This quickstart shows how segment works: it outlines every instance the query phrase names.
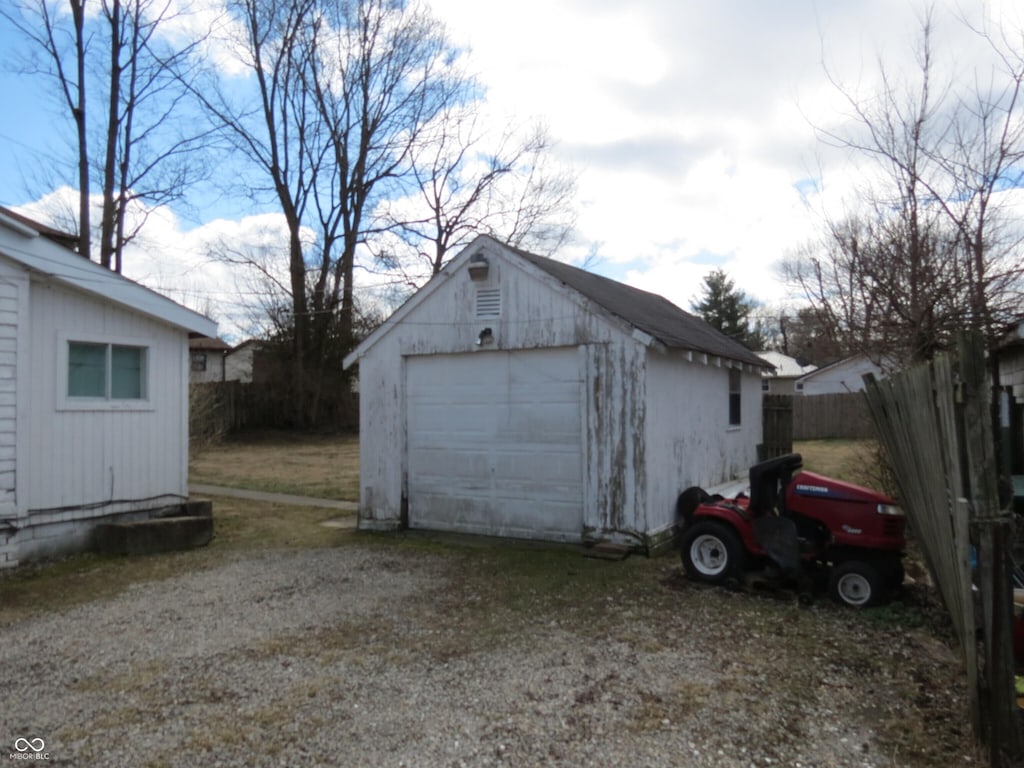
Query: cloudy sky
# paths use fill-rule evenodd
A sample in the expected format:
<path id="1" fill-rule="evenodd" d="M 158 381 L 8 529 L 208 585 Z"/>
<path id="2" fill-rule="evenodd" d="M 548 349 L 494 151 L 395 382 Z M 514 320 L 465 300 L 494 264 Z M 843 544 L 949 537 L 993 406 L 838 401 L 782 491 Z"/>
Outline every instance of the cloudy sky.
<path id="1" fill-rule="evenodd" d="M 857 170 L 850 160 L 816 140 L 814 126 L 835 129 L 843 125 L 843 103 L 824 70 L 854 90 L 869 94 L 877 78 L 879 57 L 892 72 L 914 76 L 913 53 L 920 31 L 921 3 L 898 0 L 630 0 L 519 0 L 511 4 L 473 0 L 429 0 L 455 42 L 470 49 L 469 65 L 487 87 L 489 107 L 496 119 L 542 120 L 558 143 L 558 157 L 579 172 L 577 243 L 561 255 L 572 262 L 595 250 L 595 271 L 662 294 L 687 309 L 708 270 L 723 267 L 749 295 L 769 303 L 788 299 L 774 267 L 780 257 L 812 236 L 818 224 L 823 190 L 835 201 L 848 194 Z M 126 258 L 126 273 L 213 313 L 232 334 L 239 287 L 224 269 L 206 264 L 207 244 L 219 238 L 268 237 L 280 224 L 264 211 L 210 209 L 197 216 L 159 210 L 147 232 L 148 257 Z M 0 205 L 30 205 L 41 190 L 30 183 L 62 137 L 55 130 L 52 106 L 40 96 L 38 84 L 14 71 L 10 53 L 0 81 L 6 116 L 0 125 Z M 938 0 L 936 46 L 949 72 L 975 72 L 978 41 L 954 16 L 958 8 L 975 19 L 1005 13 L 1010 1 Z M 0 28 L 0 50 L 12 51 L 10 28 Z"/>

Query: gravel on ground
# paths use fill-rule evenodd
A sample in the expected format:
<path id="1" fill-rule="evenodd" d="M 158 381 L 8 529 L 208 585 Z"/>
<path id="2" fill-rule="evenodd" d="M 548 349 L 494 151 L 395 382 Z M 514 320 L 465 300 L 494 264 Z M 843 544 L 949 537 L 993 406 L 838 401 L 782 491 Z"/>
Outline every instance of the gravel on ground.
<path id="1" fill-rule="evenodd" d="M 519 589 L 506 593 L 478 580 L 473 569 L 488 554 L 421 547 L 386 547 L 377 542 L 320 549 L 235 554 L 210 569 L 132 586 L 121 594 L 0 627 L 0 757 L 13 750 L 15 739 L 43 739 L 50 764 L 81 766 L 385 766 L 415 768 L 470 766 L 683 766 L 723 768 L 889 768 L 980 764 L 970 739 L 957 654 L 935 633 L 871 626 L 832 605 L 801 609 L 794 602 L 703 587 L 682 580 L 676 559 L 642 567 L 643 584 L 635 590 L 611 579 L 607 594 L 589 593 L 580 602 Z M 595 575 L 631 567 L 627 562 L 586 566 Z M 564 554 L 568 571 L 582 558 Z"/>

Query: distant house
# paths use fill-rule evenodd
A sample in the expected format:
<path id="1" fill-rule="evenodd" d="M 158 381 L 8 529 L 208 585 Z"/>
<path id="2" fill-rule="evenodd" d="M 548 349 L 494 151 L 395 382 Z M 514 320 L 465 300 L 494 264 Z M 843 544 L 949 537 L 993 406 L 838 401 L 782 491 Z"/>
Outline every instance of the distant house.
<path id="1" fill-rule="evenodd" d="M 871 373 L 880 378 L 885 376 L 889 366 L 884 367 L 870 358 L 867 354 L 860 353 L 819 368 L 798 378 L 795 383 L 796 390 L 806 395 L 834 394 L 864 391 L 863 374 Z"/>
<path id="2" fill-rule="evenodd" d="M 0 566 L 86 548 L 97 522 L 151 518 L 188 499 L 188 425 L 189 335 L 216 336 L 216 323 L 71 251 L 74 239 L 0 207 Z"/>
<path id="3" fill-rule="evenodd" d="M 417 528 L 572 542 L 609 541 L 650 548 L 671 540 L 677 495 L 691 485 L 710 487 L 744 474 L 755 460 L 762 435 L 760 374 L 766 363 L 745 347 L 661 297 L 567 265 L 518 250 L 481 235 L 347 356 L 345 366 L 359 365 L 361 479 L 359 526 L 364 529 Z"/>
<path id="4" fill-rule="evenodd" d="M 796 384 L 801 377 L 817 369 L 815 365 L 802 364 L 796 359 L 778 352 L 770 351 L 761 351 L 756 354 L 773 367 L 762 372 L 762 391 L 767 394 L 785 394 L 790 395 L 802 391 L 797 389 Z"/>
<path id="5" fill-rule="evenodd" d="M 256 339 L 249 339 L 239 344 L 226 353 L 224 358 L 225 372 L 225 380 L 246 383 L 265 383 L 270 378 L 272 366 L 269 365 L 264 342 Z"/>
<path id="6" fill-rule="evenodd" d="M 1009 330 L 996 345 L 995 354 L 998 363 L 999 385 L 1003 387 L 1009 387 L 1014 398 L 1019 402 L 1024 400 L 1024 320 Z"/>
<path id="7" fill-rule="evenodd" d="M 231 346 L 219 338 L 200 337 L 189 340 L 190 362 L 190 382 L 195 383 L 218 382 L 225 380 L 225 353 L 230 350 Z"/>

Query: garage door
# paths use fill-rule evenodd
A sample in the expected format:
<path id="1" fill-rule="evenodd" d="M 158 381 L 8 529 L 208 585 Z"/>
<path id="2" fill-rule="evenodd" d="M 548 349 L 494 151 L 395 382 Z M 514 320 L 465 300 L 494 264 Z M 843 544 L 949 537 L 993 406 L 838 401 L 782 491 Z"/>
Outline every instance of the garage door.
<path id="1" fill-rule="evenodd" d="M 507 536 L 574 541 L 582 534 L 581 378 L 576 349 L 510 351 L 408 358 L 406 367 L 409 525 L 413 527 Z"/>

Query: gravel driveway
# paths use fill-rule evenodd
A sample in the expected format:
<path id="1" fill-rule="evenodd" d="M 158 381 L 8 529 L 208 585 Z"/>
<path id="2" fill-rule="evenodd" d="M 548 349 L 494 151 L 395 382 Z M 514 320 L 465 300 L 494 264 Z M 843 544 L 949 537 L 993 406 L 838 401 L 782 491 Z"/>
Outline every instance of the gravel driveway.
<path id="1" fill-rule="evenodd" d="M 609 576 L 608 594 L 586 595 L 586 605 L 525 590 L 504 592 L 478 575 L 487 553 L 356 544 L 329 549 L 244 554 L 207 570 L 132 587 L 121 595 L 0 627 L 0 736 L 8 753 L 16 739 L 43 739 L 52 764 L 83 766 L 561 766 L 882 767 L 979 764 L 966 727 L 956 656 L 929 632 L 867 627 L 862 619 L 827 605 L 802 610 L 789 602 L 698 587 L 679 579 L 677 560 L 589 564 L 586 578 Z M 578 579 L 579 555 L 565 553 L 565 568 Z"/>

